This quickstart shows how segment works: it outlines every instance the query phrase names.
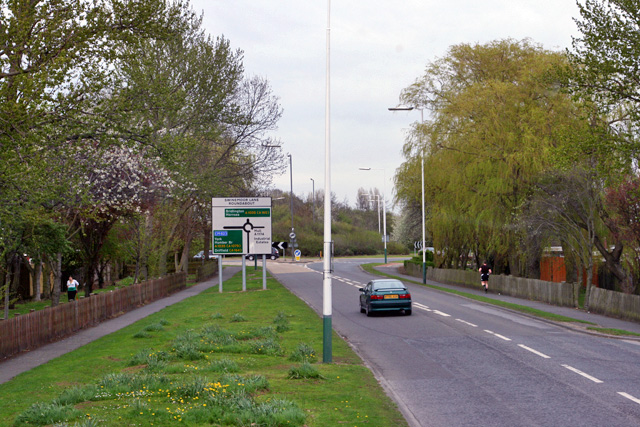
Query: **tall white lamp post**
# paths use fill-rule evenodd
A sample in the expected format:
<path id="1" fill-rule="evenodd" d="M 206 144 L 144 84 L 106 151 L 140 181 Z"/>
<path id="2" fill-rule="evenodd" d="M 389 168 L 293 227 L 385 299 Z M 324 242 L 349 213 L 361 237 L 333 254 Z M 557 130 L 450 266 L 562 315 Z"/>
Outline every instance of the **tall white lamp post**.
<path id="1" fill-rule="evenodd" d="M 312 222 L 315 222 L 315 182 L 313 178 L 309 178 L 312 182 Z"/>
<path id="2" fill-rule="evenodd" d="M 421 187 L 422 195 L 422 245 L 423 259 L 422 268 L 423 284 L 426 284 L 426 243 L 425 220 L 425 198 L 424 191 L 425 193 L 424 176 L 424 147 L 421 154 L 421 167 L 422 189 Z M 410 111 L 414 109 L 414 107 L 390 107 L 389 110 L 392 111 Z M 421 124 L 424 120 L 423 117 L 423 108 L 420 109 L 421 115 Z"/>
<path id="3" fill-rule="evenodd" d="M 384 178 L 383 187 L 383 193 L 382 197 L 383 207 L 383 231 L 384 251 L 384 255 L 385 265 L 387 262 L 387 244 L 386 219 L 386 200 L 385 196 L 386 178 L 386 174 L 385 169 L 364 168 L 360 167 L 359 170 L 369 171 L 374 170 L 383 170 L 383 180 Z"/>
<path id="4" fill-rule="evenodd" d="M 373 201 L 377 202 L 378 221 L 379 229 L 379 233 L 381 233 L 381 229 L 380 210 L 380 196 L 376 194 L 374 199 L 373 197 L 374 195 L 370 195 L 368 199 L 369 201 Z"/>
<path id="5" fill-rule="evenodd" d="M 330 147 L 330 15 L 330 9 L 331 1 L 327 0 L 327 18 L 326 41 L 326 81 L 325 104 L 325 185 L 324 208 L 324 242 L 323 246 L 324 250 L 323 269 L 323 363 L 330 363 L 332 359 L 332 274 L 331 267 L 332 263 L 331 218 L 331 176 Z"/>

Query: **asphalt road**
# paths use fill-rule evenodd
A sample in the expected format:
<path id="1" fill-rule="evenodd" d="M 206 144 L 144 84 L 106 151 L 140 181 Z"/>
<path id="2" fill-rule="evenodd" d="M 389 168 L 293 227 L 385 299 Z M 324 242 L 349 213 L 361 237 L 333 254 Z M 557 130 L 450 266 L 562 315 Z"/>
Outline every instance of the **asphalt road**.
<path id="1" fill-rule="evenodd" d="M 640 341 L 613 339 L 580 333 L 552 323 L 535 319 L 515 312 L 409 283 L 414 303 L 412 315 L 386 314 L 368 317 L 360 313 L 358 303 L 359 289 L 374 277 L 360 269 L 358 262 L 336 260 L 332 289 L 333 308 L 332 327 L 350 343 L 370 367 L 413 426 L 640 426 Z M 269 270 L 282 283 L 322 315 L 322 264 L 269 263 Z"/>

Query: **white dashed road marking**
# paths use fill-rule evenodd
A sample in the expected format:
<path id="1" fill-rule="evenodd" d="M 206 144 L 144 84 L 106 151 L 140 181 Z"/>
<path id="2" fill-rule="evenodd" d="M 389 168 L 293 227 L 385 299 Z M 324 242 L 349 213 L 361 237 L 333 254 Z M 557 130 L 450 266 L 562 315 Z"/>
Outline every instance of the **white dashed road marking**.
<path id="1" fill-rule="evenodd" d="M 600 380 L 577 369 L 565 364 L 564 364 L 560 366 L 562 366 L 586 378 L 596 383 L 601 383 L 604 382 Z"/>
<path id="2" fill-rule="evenodd" d="M 461 319 L 455 319 L 458 321 L 467 325 L 474 327 L 478 327 L 479 326 L 474 324 Z"/>
<path id="3" fill-rule="evenodd" d="M 640 399 L 636 398 L 633 396 L 627 393 L 623 392 L 618 392 L 618 394 L 638 404 L 640 404 Z"/>
<path id="4" fill-rule="evenodd" d="M 506 341 L 511 341 L 511 339 L 504 336 L 496 333 L 489 330 L 484 330 L 484 331 L 497 337 Z"/>
<path id="5" fill-rule="evenodd" d="M 533 349 L 522 344 L 518 344 L 518 346 L 539 356 L 544 358 L 548 359 L 551 357 L 534 349 Z"/>
<path id="6" fill-rule="evenodd" d="M 430 312 L 432 311 L 429 307 L 419 303 L 413 302 L 413 306 L 414 306 L 419 309 Z"/>
<path id="7" fill-rule="evenodd" d="M 444 317 L 450 317 L 452 316 L 448 314 L 440 311 L 438 310 L 433 310 L 434 313 Z"/>

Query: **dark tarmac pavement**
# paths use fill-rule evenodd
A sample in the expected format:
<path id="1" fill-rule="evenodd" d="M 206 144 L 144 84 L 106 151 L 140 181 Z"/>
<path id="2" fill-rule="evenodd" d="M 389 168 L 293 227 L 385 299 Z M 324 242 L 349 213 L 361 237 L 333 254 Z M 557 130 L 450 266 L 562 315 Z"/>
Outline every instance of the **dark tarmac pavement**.
<path id="1" fill-rule="evenodd" d="M 33 350 L 21 353 L 0 363 L 0 385 L 21 373 L 25 372 L 84 345 L 118 330 L 161 310 L 166 307 L 198 294 L 211 287 L 218 286 L 219 281 L 217 273 L 213 278 L 195 285 L 162 299 L 138 308 L 123 315 L 106 321 L 90 328 L 84 329 L 73 335 L 58 341 Z M 231 277 L 239 271 L 240 267 L 224 267 L 223 272 L 223 282 Z"/>

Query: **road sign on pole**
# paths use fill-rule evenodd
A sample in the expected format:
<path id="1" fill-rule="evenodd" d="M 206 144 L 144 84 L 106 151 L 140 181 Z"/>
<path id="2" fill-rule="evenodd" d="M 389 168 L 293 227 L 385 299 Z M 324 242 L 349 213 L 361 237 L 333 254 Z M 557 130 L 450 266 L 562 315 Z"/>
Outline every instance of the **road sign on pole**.
<path id="1" fill-rule="evenodd" d="M 253 198 L 212 198 L 212 204 L 213 254 L 253 254 L 271 253 L 271 198 L 257 197 Z"/>
<path id="2" fill-rule="evenodd" d="M 277 249 L 282 250 L 286 249 L 288 246 L 288 242 L 284 242 L 280 241 L 282 242 L 272 242 L 272 247 Z"/>

